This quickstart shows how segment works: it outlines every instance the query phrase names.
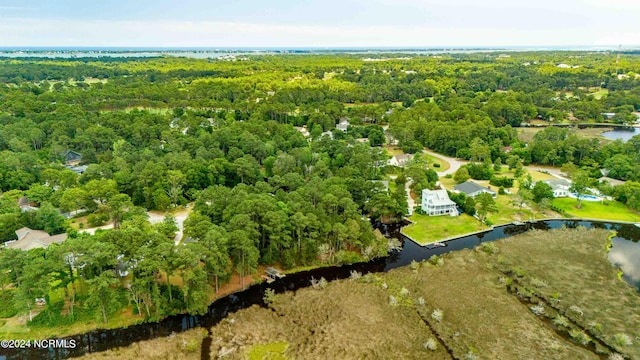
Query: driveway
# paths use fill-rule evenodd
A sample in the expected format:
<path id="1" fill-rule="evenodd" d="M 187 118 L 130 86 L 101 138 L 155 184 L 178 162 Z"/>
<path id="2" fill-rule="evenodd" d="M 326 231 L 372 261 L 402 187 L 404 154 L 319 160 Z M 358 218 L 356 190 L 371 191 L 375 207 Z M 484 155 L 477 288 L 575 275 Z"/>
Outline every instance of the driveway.
<path id="1" fill-rule="evenodd" d="M 450 164 L 450 168 L 444 171 L 438 172 L 437 173 L 439 177 L 442 177 L 449 174 L 453 174 L 463 165 L 467 164 L 468 161 L 460 159 L 454 158 L 444 155 L 426 149 L 422 151 L 425 152 L 424 153 L 447 162 Z"/>
<path id="2" fill-rule="evenodd" d="M 175 244 L 178 245 L 182 239 L 184 232 L 184 222 L 188 216 L 191 210 L 193 204 L 190 204 L 189 208 L 178 211 L 173 213 L 176 223 L 178 230 L 174 239 Z M 147 214 L 149 217 L 149 222 L 154 225 L 163 221 L 166 213 L 156 212 L 149 212 L 148 210 Z M 114 224 L 108 224 L 103 226 L 79 230 L 80 233 L 88 233 L 94 235 L 96 230 L 101 229 L 112 229 Z"/>

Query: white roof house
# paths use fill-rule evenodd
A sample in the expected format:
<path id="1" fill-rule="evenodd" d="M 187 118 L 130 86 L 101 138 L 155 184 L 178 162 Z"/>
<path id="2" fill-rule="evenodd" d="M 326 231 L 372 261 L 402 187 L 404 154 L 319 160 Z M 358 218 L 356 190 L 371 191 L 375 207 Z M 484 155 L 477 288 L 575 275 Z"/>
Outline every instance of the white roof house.
<path id="1" fill-rule="evenodd" d="M 350 124 L 349 120 L 346 118 L 341 118 L 336 126 L 336 129 L 346 132 Z"/>
<path id="2" fill-rule="evenodd" d="M 414 155 L 412 154 L 399 154 L 401 155 L 397 155 L 393 156 L 389 161 L 388 159 L 387 165 L 394 166 L 399 166 L 401 167 L 406 165 L 406 163 L 413 159 Z"/>
<path id="3" fill-rule="evenodd" d="M 432 190 L 424 189 L 422 192 L 422 201 L 421 208 L 427 215 L 432 216 L 444 215 L 457 216 L 458 213 L 456 204 L 449 198 L 446 190 Z"/>
<path id="4" fill-rule="evenodd" d="M 543 181 L 544 182 L 551 186 L 553 193 L 554 197 L 565 197 L 569 196 L 570 191 L 569 190 L 571 183 L 570 181 L 562 179 L 551 179 Z"/>

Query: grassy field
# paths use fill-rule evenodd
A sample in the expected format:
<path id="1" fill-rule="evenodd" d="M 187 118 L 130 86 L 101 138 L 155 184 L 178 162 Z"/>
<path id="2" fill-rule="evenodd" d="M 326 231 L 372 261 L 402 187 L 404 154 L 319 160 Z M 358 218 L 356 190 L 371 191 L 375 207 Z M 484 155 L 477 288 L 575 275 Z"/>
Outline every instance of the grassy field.
<path id="1" fill-rule="evenodd" d="M 450 168 L 450 164 L 446 161 L 432 156 L 427 154 L 421 154 L 422 157 L 428 160 L 429 164 L 431 168 L 438 172 L 446 171 Z M 438 164 L 441 166 L 439 167 L 434 167 L 433 164 Z"/>
<path id="2" fill-rule="evenodd" d="M 403 228 L 403 233 L 407 235 L 416 241 L 424 245 L 429 243 L 448 238 L 487 229 L 487 227 L 483 225 L 476 219 L 466 214 L 454 217 L 448 216 L 431 216 L 415 214 L 408 218 L 415 223 Z"/>
<path id="3" fill-rule="evenodd" d="M 599 127 L 597 128 L 591 128 L 579 129 L 571 128 L 569 132 L 570 134 L 574 134 L 581 138 L 590 139 L 596 138 L 602 141 L 610 141 L 600 135 L 603 133 L 613 128 Z M 518 139 L 525 142 L 531 142 L 536 133 L 537 133 L 545 129 L 542 127 L 534 128 L 536 127 L 524 127 L 522 128 L 517 128 Z"/>
<path id="4" fill-rule="evenodd" d="M 633 339 L 640 335 L 640 296 L 631 287 L 617 279 L 616 270 L 607 262 L 605 246 L 609 232 L 604 230 L 560 229 L 552 232 L 536 231 L 481 246 L 474 250 L 464 250 L 382 274 L 371 274 L 348 280 L 332 282 L 322 289 L 309 288 L 278 295 L 268 309 L 255 306 L 235 313 L 212 329 L 211 359 L 223 354 L 229 359 L 312 359 L 325 358 L 356 359 L 370 358 L 435 359 L 602 359 L 612 352 L 622 353 L 628 358 L 639 358 L 640 346 L 620 345 L 615 340 L 616 334 L 624 334 Z M 544 304 L 543 314 L 537 315 L 531 310 L 538 301 Z M 582 334 L 588 335 L 588 346 L 579 345 Z M 427 350 L 426 342 L 437 345 L 435 351 Z"/>
<path id="5" fill-rule="evenodd" d="M 207 331 L 203 329 L 194 329 L 166 338 L 162 338 L 135 343 L 127 347 L 115 349 L 103 352 L 83 356 L 76 359 L 89 360 L 99 359 L 112 360 L 120 359 L 155 360 L 197 360 L 201 359 L 201 349 L 202 339 L 207 335 Z"/>
<path id="6" fill-rule="evenodd" d="M 512 196 L 508 195 L 498 195 L 496 199 L 496 204 L 498 209 L 498 213 L 490 213 L 487 218 L 495 225 L 499 225 L 513 222 L 514 221 L 523 221 L 537 219 L 548 218 L 551 214 L 545 214 L 527 207 L 520 208 L 515 205 L 511 204 Z"/>
<path id="7" fill-rule="evenodd" d="M 558 198 L 553 200 L 553 205 L 563 210 L 573 217 L 609 220 L 636 222 L 640 222 L 640 214 L 628 208 L 623 204 L 616 201 L 610 201 L 605 204 L 598 202 L 582 201 L 582 209 L 576 209 L 577 200 L 572 198 Z"/>
<path id="8" fill-rule="evenodd" d="M 442 345 L 434 352 L 424 349 L 422 344 L 434 335 L 413 309 L 404 306 L 390 307 L 388 303 L 388 291 L 379 285 L 359 283 L 355 281 L 332 282 L 323 290 L 308 289 L 277 295 L 269 310 L 256 306 L 237 312 L 212 329 L 213 343 L 211 349 L 211 358 L 215 360 L 221 353 L 230 352 L 224 359 L 266 359 L 254 355 L 268 352 L 275 356 L 268 359 L 416 359 L 431 355 L 432 359 L 445 359 L 449 358 Z"/>

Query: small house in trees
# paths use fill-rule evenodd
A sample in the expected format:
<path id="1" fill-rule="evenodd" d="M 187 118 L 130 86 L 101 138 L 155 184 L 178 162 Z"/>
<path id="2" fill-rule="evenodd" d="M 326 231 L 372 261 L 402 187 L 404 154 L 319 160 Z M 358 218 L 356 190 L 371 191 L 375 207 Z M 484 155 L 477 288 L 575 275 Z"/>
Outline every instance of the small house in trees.
<path id="1" fill-rule="evenodd" d="M 66 165 L 77 165 L 81 162 L 82 158 L 82 154 L 79 153 L 71 150 L 70 150 L 66 152 L 64 156 Z"/>
<path id="2" fill-rule="evenodd" d="M 472 181 L 466 181 L 466 182 L 459 184 L 454 187 L 454 191 L 466 194 L 467 197 L 474 197 L 482 193 L 489 193 L 493 198 L 497 197 L 497 193 L 489 188 L 480 185 Z"/>
<path id="3" fill-rule="evenodd" d="M 18 205 L 19 207 L 22 212 L 27 212 L 34 211 L 38 210 L 38 207 L 32 206 L 30 201 L 25 195 L 18 200 Z"/>
<path id="4" fill-rule="evenodd" d="M 449 197 L 446 190 L 434 190 L 424 189 L 422 192 L 422 199 L 421 208 L 427 215 L 432 216 L 445 215 L 456 216 L 458 215 L 457 206 Z"/>
<path id="5" fill-rule="evenodd" d="M 389 160 L 388 161 L 387 165 L 394 166 L 404 167 L 414 156 L 413 154 L 398 154 L 400 155 L 395 155 Z"/>
<path id="6" fill-rule="evenodd" d="M 24 226 L 23 228 L 16 230 L 17 240 L 4 243 L 6 247 L 18 249 L 25 251 L 36 248 L 46 248 L 50 245 L 56 243 L 61 243 L 65 241 L 67 237 L 66 233 L 50 236 L 47 232 L 39 230 L 33 230 Z"/>
<path id="7" fill-rule="evenodd" d="M 349 120 L 346 118 L 340 118 L 339 122 L 336 126 L 336 130 L 337 129 L 341 131 L 346 132 L 350 124 Z"/>

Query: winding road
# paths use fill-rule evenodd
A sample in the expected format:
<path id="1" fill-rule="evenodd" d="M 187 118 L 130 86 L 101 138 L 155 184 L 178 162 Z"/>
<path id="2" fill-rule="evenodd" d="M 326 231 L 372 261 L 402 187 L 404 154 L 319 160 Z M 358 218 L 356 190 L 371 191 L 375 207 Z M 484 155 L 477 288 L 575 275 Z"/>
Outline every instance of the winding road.
<path id="1" fill-rule="evenodd" d="M 442 160 L 446 161 L 450 164 L 450 168 L 444 171 L 438 172 L 437 173 L 439 177 L 442 177 L 449 174 L 454 174 L 462 166 L 468 163 L 470 161 L 455 158 L 444 155 L 426 149 L 422 151 L 425 152 L 424 153 Z M 559 168 L 548 167 L 536 165 L 531 165 L 523 167 L 530 171 L 546 172 L 553 176 L 557 178 L 562 179 L 568 180 L 560 170 Z"/>

